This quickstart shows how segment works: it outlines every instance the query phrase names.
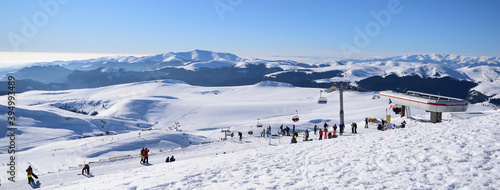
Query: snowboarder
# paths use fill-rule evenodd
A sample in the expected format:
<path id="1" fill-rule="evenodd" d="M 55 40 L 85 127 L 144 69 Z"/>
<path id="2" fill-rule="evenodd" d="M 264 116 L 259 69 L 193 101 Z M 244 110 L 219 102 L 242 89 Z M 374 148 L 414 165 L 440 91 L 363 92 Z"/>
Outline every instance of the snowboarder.
<path id="1" fill-rule="evenodd" d="M 357 125 L 355 122 L 351 124 L 352 129 L 352 133 L 357 133 Z"/>
<path id="2" fill-rule="evenodd" d="M 38 179 L 38 176 L 37 175 L 33 173 L 32 168 L 33 167 L 29 166 L 26 171 L 27 173 L 28 180 L 28 184 L 31 184 L 32 181 L 34 184 L 34 181 L 32 177 L 36 177 L 34 178 Z"/>
<path id="3" fill-rule="evenodd" d="M 369 119 L 367 118 L 365 118 L 365 128 L 368 128 Z"/>
<path id="4" fill-rule="evenodd" d="M 82 174 L 83 176 L 86 171 L 87 176 L 90 172 L 90 168 L 89 164 L 85 164 L 83 169 L 82 170 Z"/>
<path id="5" fill-rule="evenodd" d="M 325 129 L 329 126 L 325 121 L 324 125 L 324 129 Z"/>
<path id="6" fill-rule="evenodd" d="M 328 131 L 328 130 L 326 127 L 324 130 L 324 139 L 327 139 Z"/>
<path id="7" fill-rule="evenodd" d="M 144 151 L 145 153 L 145 148 L 143 147 L 141 150 L 141 163 L 144 163 L 145 158 Z"/>
<path id="8" fill-rule="evenodd" d="M 344 132 L 344 128 L 345 128 L 344 124 L 340 123 L 342 124 L 339 124 L 340 134 L 341 136 Z"/>
<path id="9" fill-rule="evenodd" d="M 393 129 L 396 129 L 396 125 L 394 123 L 392 126 Z"/>
<path id="10" fill-rule="evenodd" d="M 381 124 L 378 124 L 377 129 L 378 130 L 383 130 L 383 128 Z"/>
<path id="11" fill-rule="evenodd" d="M 233 142 L 234 133 L 231 133 L 231 142 Z"/>
<path id="12" fill-rule="evenodd" d="M 238 132 L 239 137 L 239 141 L 242 141 L 242 133 L 240 132 Z"/>
<path id="13" fill-rule="evenodd" d="M 319 130 L 319 140 L 322 140 L 323 132 L 323 130 Z"/>
<path id="14" fill-rule="evenodd" d="M 148 157 L 149 149 L 147 148 L 145 148 L 144 151 L 143 155 L 144 153 L 144 163 L 147 164 L 148 164 Z"/>
<path id="15" fill-rule="evenodd" d="M 284 135 L 284 131 L 283 126 L 282 124 L 280 127 L 281 134 Z"/>
<path id="16" fill-rule="evenodd" d="M 286 128 L 286 132 L 287 136 L 291 136 L 290 135 L 289 131 L 290 133 L 290 129 L 287 125 Z"/>
<path id="17" fill-rule="evenodd" d="M 317 126 L 317 125 L 315 125 L 313 131 L 314 129 L 314 133 L 316 136 Z"/>
<path id="18" fill-rule="evenodd" d="M 271 126 L 268 126 L 267 134 L 267 138 L 269 138 L 271 135 Z"/>
<path id="19" fill-rule="evenodd" d="M 333 136 L 337 135 L 336 134 L 337 126 L 338 125 L 334 124 L 333 129 Z"/>
<path id="20" fill-rule="evenodd" d="M 305 131 L 305 136 L 304 141 L 308 141 L 309 136 L 309 132 L 307 128 Z"/>
<path id="21" fill-rule="evenodd" d="M 176 160 L 173 155 L 172 155 L 170 159 L 170 162 L 174 162 Z"/>
<path id="22" fill-rule="evenodd" d="M 272 138 L 271 130 L 268 130 L 268 133 L 269 145 L 271 145 L 271 138 L 272 140 L 271 136 Z"/>
<path id="23" fill-rule="evenodd" d="M 170 162 L 170 157 L 167 156 L 167 157 L 165 162 Z"/>
<path id="24" fill-rule="evenodd" d="M 294 131 L 293 134 L 292 138 L 291 143 L 297 143 L 297 139 L 298 135 L 296 131 Z"/>
<path id="25" fill-rule="evenodd" d="M 293 133 L 295 133 L 295 125 L 293 123 Z"/>
<path id="26" fill-rule="evenodd" d="M 404 120 L 401 124 L 401 128 L 405 128 L 406 122 Z"/>

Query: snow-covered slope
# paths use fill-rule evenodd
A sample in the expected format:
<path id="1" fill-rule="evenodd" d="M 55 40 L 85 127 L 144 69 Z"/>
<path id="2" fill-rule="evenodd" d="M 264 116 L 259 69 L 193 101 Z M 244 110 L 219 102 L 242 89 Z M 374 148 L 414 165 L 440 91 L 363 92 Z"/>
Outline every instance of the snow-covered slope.
<path id="1" fill-rule="evenodd" d="M 265 126 L 272 126 L 275 135 L 280 125 L 289 126 L 295 125 L 298 131 L 311 130 L 314 125 L 322 126 L 325 121 L 330 125 L 338 124 L 338 92 L 323 94 L 329 101 L 327 105 L 317 104 L 319 89 L 294 87 L 284 83 L 264 82 L 255 85 L 234 87 L 199 87 L 172 80 L 159 80 L 90 89 L 59 91 L 31 91 L 16 95 L 17 106 L 16 159 L 17 183 L 8 182 L 6 173 L 0 174 L 2 188 L 13 189 L 31 188 L 25 181 L 24 169 L 31 164 L 40 177 L 38 187 L 49 189 L 130 189 L 163 189 L 180 188 L 195 189 L 230 188 L 236 186 L 247 189 L 252 188 L 360 188 L 391 189 L 452 187 L 479 188 L 498 187 L 498 136 L 496 132 L 498 112 L 486 107 L 471 105 L 468 114 L 443 114 L 444 122 L 440 124 L 431 124 L 420 121 L 429 117 L 423 110 L 411 110 L 415 120 L 406 119 L 409 128 L 383 132 L 374 130 L 375 122 L 367 129 L 363 128 L 364 117 L 384 118 L 387 103 L 372 98 L 373 93 L 346 92 L 344 100 L 346 123 L 357 122 L 359 135 L 350 134 L 348 126 L 346 135 L 336 139 L 308 142 L 290 145 L 290 137 L 274 137 L 271 143 L 275 146 L 269 146 L 267 140 L 256 137 L 262 129 L 256 128 L 257 118 Z M 5 162 L 9 160 L 6 151 L 10 140 L 5 137 L 6 114 L 1 119 L 0 158 L 2 172 L 8 169 Z M 240 144 L 222 140 L 221 128 L 229 128 L 234 132 L 242 132 L 245 138 Z M 137 154 L 143 146 L 151 149 L 151 166 L 140 165 Z M 90 162 L 93 176 L 79 176 L 81 164 Z M 174 155 L 179 160 L 174 163 L 164 164 L 165 157 Z M 298 110 L 300 121 L 293 124 L 291 118 Z M 0 113 L 7 113 L 6 103 L 0 103 Z M 176 130 L 175 122 L 180 122 L 180 131 Z M 395 118 L 394 123 L 399 124 L 403 119 Z M 255 135 L 249 135 L 247 131 L 253 131 Z"/>

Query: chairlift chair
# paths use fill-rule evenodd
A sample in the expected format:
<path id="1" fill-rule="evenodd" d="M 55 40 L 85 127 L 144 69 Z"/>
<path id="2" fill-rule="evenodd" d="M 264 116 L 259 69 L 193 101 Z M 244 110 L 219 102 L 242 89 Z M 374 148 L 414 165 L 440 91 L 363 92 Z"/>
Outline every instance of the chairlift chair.
<path id="1" fill-rule="evenodd" d="M 259 122 L 260 119 L 258 119 L 257 127 L 263 127 L 262 123 Z"/>
<path id="2" fill-rule="evenodd" d="M 293 122 L 298 122 L 299 121 L 298 110 L 296 110 L 297 114 L 298 115 L 293 116 L 292 119 Z"/>
<path id="3" fill-rule="evenodd" d="M 322 97 L 321 94 L 323 92 L 321 89 L 320 94 L 320 98 L 318 100 L 318 104 L 327 104 L 327 98 L 326 97 Z"/>

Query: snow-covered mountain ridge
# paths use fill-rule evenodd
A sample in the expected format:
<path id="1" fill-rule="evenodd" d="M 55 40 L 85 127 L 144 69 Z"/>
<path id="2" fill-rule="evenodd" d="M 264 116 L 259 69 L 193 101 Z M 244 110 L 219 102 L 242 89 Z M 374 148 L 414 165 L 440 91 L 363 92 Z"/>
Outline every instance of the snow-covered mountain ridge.
<path id="1" fill-rule="evenodd" d="M 195 50 L 188 52 L 173 52 L 141 57 L 127 56 L 105 57 L 95 59 L 68 61 L 59 61 L 44 63 L 14 71 L 10 74 L 21 80 L 26 79 L 33 80 L 26 83 L 40 82 L 45 84 L 32 84 L 19 87 L 19 91 L 36 90 L 56 90 L 97 87 L 159 79 L 172 79 L 184 81 L 194 85 L 207 86 L 232 86 L 247 85 L 269 80 L 288 83 L 297 86 L 326 88 L 330 81 L 349 81 L 355 83 L 378 76 L 384 77 L 392 75 L 399 77 L 416 76 L 423 79 L 446 78 L 462 81 L 467 81 L 478 85 L 472 89 L 463 89 L 477 91 L 489 97 L 498 99 L 500 92 L 496 76 L 500 75 L 500 58 L 484 56 L 479 57 L 458 55 L 440 54 L 428 54 L 362 59 L 353 59 L 316 63 L 302 63 L 291 60 L 268 60 L 256 58 L 242 58 L 230 53 L 224 53 L 201 50 Z M 365 85 L 364 89 L 371 89 Z"/>

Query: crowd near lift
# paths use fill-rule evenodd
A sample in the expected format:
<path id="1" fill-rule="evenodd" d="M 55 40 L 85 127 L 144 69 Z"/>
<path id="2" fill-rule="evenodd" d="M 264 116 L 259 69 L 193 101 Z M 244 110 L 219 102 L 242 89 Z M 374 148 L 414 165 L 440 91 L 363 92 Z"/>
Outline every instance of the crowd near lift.
<path id="1" fill-rule="evenodd" d="M 263 127 L 262 123 L 259 122 L 260 120 L 259 118 L 258 121 L 257 125 L 255 126 L 259 127 Z"/>
<path id="2" fill-rule="evenodd" d="M 298 110 L 296 110 L 297 115 L 293 116 L 292 119 L 293 122 L 298 122 L 299 121 Z"/>
<path id="3" fill-rule="evenodd" d="M 321 93 L 324 91 L 320 90 L 320 98 L 318 100 L 318 104 L 327 104 L 327 98 L 326 97 L 322 97 L 321 94 Z"/>

